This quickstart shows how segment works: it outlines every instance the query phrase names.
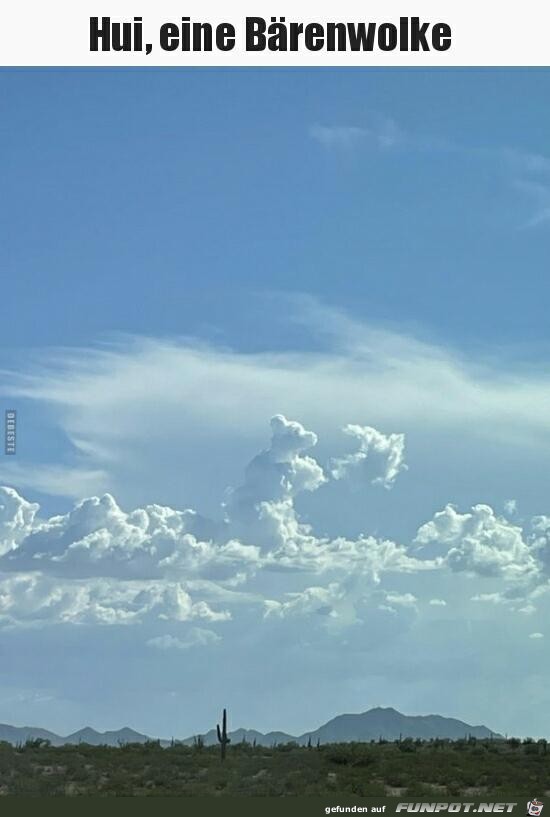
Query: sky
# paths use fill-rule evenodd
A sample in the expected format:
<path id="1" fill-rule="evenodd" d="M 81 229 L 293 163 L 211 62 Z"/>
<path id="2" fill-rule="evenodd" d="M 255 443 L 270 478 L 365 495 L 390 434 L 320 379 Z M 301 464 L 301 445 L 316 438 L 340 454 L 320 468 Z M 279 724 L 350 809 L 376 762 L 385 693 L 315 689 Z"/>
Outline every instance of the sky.
<path id="1" fill-rule="evenodd" d="M 0 70 L 0 408 L 18 411 L 17 454 L 0 456 L 0 710 L 0 722 L 41 726 L 65 735 L 87 724 L 102 730 L 128 726 L 157 737 L 184 737 L 209 730 L 227 706 L 231 726 L 304 733 L 338 714 L 389 705 L 409 714 L 439 713 L 508 734 L 549 736 L 550 495 L 547 487 L 550 446 L 549 305 L 550 191 L 549 70 L 234 69 Z"/>

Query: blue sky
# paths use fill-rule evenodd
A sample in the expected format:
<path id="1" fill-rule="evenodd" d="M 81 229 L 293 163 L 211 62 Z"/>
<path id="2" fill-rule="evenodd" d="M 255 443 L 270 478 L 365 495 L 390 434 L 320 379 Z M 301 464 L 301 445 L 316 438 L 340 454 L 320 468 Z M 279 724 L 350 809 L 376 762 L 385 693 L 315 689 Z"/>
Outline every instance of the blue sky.
<path id="1" fill-rule="evenodd" d="M 10 311 L 1 328 L 3 346 L 89 342 L 106 330 L 151 333 L 223 333 L 237 346 L 273 345 L 273 332 L 261 331 L 264 320 L 254 295 L 272 289 L 312 293 L 373 320 L 415 324 L 452 342 L 544 340 L 547 322 L 545 314 L 547 231 L 524 228 L 542 206 L 534 188 L 542 179 L 504 156 L 505 150 L 544 155 L 548 139 L 548 71 L 249 70 L 96 71 L 82 70 L 4 71 L 1 76 L 3 123 L 0 139 L 3 160 L 2 224 L 11 240 L 3 243 L 2 267 L 10 277 Z M 380 149 L 359 137 L 354 149 L 328 152 L 310 135 L 314 126 L 382 129 L 388 120 L 395 124 L 395 145 Z M 40 299 L 28 299 L 39 278 L 43 283 Z"/>
<path id="2" fill-rule="evenodd" d="M 0 556 L 0 657 L 0 720 L 69 731 L 87 723 L 102 729 L 128 724 L 153 734 L 184 736 L 208 727 L 225 704 L 239 725 L 302 732 L 338 713 L 384 704 L 415 713 L 438 711 L 507 732 L 549 734 L 545 625 L 548 613 L 547 536 L 550 383 L 547 376 L 550 216 L 550 73 L 546 70 L 62 70 L 0 71 L 1 236 L 0 391 L 3 406 L 19 409 L 18 455 L 0 460 Z M 229 668 L 222 684 L 219 663 Z"/>

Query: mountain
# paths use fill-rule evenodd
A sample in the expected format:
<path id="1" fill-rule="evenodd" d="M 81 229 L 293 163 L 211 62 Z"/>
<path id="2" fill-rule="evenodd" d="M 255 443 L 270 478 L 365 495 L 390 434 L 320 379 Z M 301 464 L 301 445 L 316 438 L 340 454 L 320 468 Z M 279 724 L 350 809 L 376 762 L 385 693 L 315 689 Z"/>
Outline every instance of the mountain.
<path id="1" fill-rule="evenodd" d="M 426 739 L 437 738 L 459 739 L 469 735 L 478 738 L 503 737 L 482 725 L 472 726 L 459 720 L 435 715 L 407 716 L 392 708 L 377 707 L 363 713 L 339 715 L 317 729 L 296 737 L 283 732 L 270 732 L 265 734 L 257 731 L 241 728 L 229 733 L 232 743 L 247 742 L 267 746 L 295 741 L 305 746 L 311 738 L 312 744 L 321 743 L 360 741 L 365 742 L 378 739 L 393 740 L 406 737 Z M 30 727 L 14 727 L 0 723 L 0 740 L 15 744 L 38 738 L 49 740 L 54 745 L 86 743 L 94 745 L 105 745 L 116 746 L 122 743 L 141 743 L 152 739 L 127 727 L 114 731 L 99 732 L 88 726 L 64 738 L 44 729 Z M 205 745 L 217 744 L 216 730 L 212 729 L 201 735 Z M 193 744 L 197 736 L 191 736 L 180 742 L 189 745 Z M 170 743 L 161 739 L 161 745 L 166 746 Z"/>
<path id="2" fill-rule="evenodd" d="M 359 714 L 345 714 L 335 717 L 319 728 L 296 737 L 280 732 L 272 732 L 265 734 L 252 730 L 239 729 L 229 733 L 232 743 L 246 741 L 268 746 L 277 743 L 293 741 L 306 745 L 311 738 L 311 744 L 322 743 L 360 741 L 365 742 L 378 739 L 393 740 L 407 737 L 424 739 L 439 738 L 459 739 L 469 735 L 477 738 L 502 737 L 484 726 L 471 726 L 459 720 L 436 715 L 416 716 L 407 716 L 392 708 L 382 708 L 378 707 Z M 215 730 L 211 730 L 201 737 L 206 745 L 218 742 Z M 183 743 L 192 744 L 195 738 L 187 738 Z"/>
<path id="3" fill-rule="evenodd" d="M 437 738 L 459 739 L 469 735 L 478 738 L 500 737 L 483 725 L 471 726 L 459 720 L 438 715 L 410 716 L 405 715 L 392 708 L 375 708 L 360 714 L 344 714 L 334 718 L 313 732 L 304 734 L 298 739 L 300 743 L 306 742 L 311 734 L 312 743 L 320 739 L 320 743 L 376 740 L 380 737 L 386 740 L 394 740 L 407 737 L 424 739 Z"/>
<path id="4" fill-rule="evenodd" d="M 146 736 L 126 727 L 116 731 L 99 732 L 89 727 L 84 728 L 66 737 L 60 736 L 47 730 L 33 727 L 15 727 L 0 723 L 0 741 L 5 741 L 13 744 L 24 743 L 28 740 L 40 739 L 49 740 L 52 745 L 57 746 L 68 744 L 86 743 L 93 745 L 105 745 L 116 746 L 122 743 L 144 742 L 152 739 Z M 168 745 L 167 741 L 163 742 Z"/>
<path id="5" fill-rule="evenodd" d="M 255 730 L 240 728 L 229 733 L 229 736 L 233 744 L 245 741 L 248 743 L 254 743 L 265 746 L 271 746 L 274 744 L 286 743 L 299 740 L 298 738 L 287 733 L 275 731 L 264 734 Z M 212 729 L 205 734 L 201 734 L 204 745 L 213 745 L 218 743 L 216 730 Z M 191 745 L 197 740 L 198 734 L 180 741 L 187 745 Z"/>
<path id="6" fill-rule="evenodd" d="M 60 740 L 59 736 L 54 733 L 44 729 L 29 727 L 16 727 L 5 724 L 0 724 L 0 740 L 14 744 L 23 743 L 28 740 L 41 739 L 48 740 L 53 744 L 57 746 Z"/>
<path id="7" fill-rule="evenodd" d="M 62 739 L 64 743 L 71 744 L 85 743 L 93 745 L 106 745 L 115 746 L 121 743 L 142 743 L 152 739 L 147 736 L 137 732 L 127 727 L 114 731 L 99 732 L 89 727 L 86 727 Z"/>

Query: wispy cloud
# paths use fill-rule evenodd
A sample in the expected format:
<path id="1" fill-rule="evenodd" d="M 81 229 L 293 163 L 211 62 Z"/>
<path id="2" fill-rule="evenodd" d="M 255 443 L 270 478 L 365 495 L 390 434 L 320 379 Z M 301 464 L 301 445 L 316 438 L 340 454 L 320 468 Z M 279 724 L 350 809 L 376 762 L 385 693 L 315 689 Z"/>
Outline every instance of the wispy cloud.
<path id="1" fill-rule="evenodd" d="M 510 187 L 529 199 L 534 206 L 534 212 L 520 223 L 522 228 L 534 228 L 550 222 L 550 157 L 523 149 L 503 146 L 487 147 L 461 144 L 453 140 L 422 134 L 413 134 L 400 127 L 392 118 L 378 116 L 372 118 L 368 125 L 337 124 L 313 125 L 310 129 L 310 136 L 328 150 L 358 151 L 371 149 L 386 150 L 396 147 L 425 155 L 446 153 L 470 158 L 493 166 L 495 174 L 505 174 L 509 181 Z"/>
<path id="2" fill-rule="evenodd" d="M 355 147 L 367 147 L 385 150 L 393 147 L 400 143 L 402 136 L 396 124 L 392 119 L 381 117 L 373 117 L 371 123 L 362 126 L 342 125 L 327 125 L 315 124 L 310 129 L 310 136 L 327 149 L 343 149 L 348 150 Z"/>
<path id="3" fill-rule="evenodd" d="M 192 628 L 185 637 L 179 637 L 168 634 L 157 636 L 150 639 L 146 642 L 147 646 L 162 650 L 185 650 L 199 646 L 211 646 L 219 643 L 222 639 L 218 634 L 211 630 L 200 628 Z"/>

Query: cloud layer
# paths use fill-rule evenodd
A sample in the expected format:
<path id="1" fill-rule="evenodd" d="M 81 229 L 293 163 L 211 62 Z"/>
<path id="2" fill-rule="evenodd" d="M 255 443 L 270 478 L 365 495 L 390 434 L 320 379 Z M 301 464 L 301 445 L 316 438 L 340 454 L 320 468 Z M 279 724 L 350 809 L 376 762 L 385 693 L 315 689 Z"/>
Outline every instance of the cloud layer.
<path id="1" fill-rule="evenodd" d="M 25 405 L 23 432 L 32 427 L 32 411 L 49 417 L 58 444 L 55 465 L 25 457 L 0 464 L 0 495 L 0 650 L 23 642 L 12 684 L 23 684 L 32 655 L 43 662 L 62 644 L 58 660 L 71 668 L 70 643 L 78 644 L 78 669 L 98 678 L 102 662 L 86 653 L 112 644 L 110 662 L 124 678 L 126 662 L 135 662 L 136 685 L 153 675 L 160 690 L 174 670 L 191 695 L 197 683 L 216 684 L 211 662 L 223 663 L 232 695 L 240 695 L 247 714 L 267 689 L 300 719 L 294 696 L 305 695 L 312 672 L 325 702 L 345 693 L 350 709 L 386 702 L 415 712 L 432 706 L 467 719 L 480 708 L 477 678 L 507 679 L 507 694 L 532 696 L 535 681 L 520 674 L 521 666 L 546 667 L 541 655 L 547 619 L 550 521 L 544 476 L 550 444 L 548 376 L 505 356 L 470 359 L 433 343 L 356 322 L 307 298 L 284 304 L 311 331 L 309 351 L 252 354 L 198 344 L 186 339 L 161 340 L 123 339 L 95 350 L 63 350 L 6 378 L 11 402 Z M 447 703 L 468 695 L 460 679 L 471 664 L 472 685 L 462 712 Z M 509 645 L 514 645 L 518 661 L 509 668 Z M 484 700 L 478 719 L 498 700 Z M 375 698 L 364 696 L 366 675 Z M 493 716 L 494 729 L 509 728 Z"/>
<path id="2" fill-rule="evenodd" d="M 226 622 L 248 606 L 269 618 L 321 615 L 331 626 L 346 626 L 360 621 L 361 611 L 369 604 L 389 613 L 417 611 L 419 602 L 433 608 L 448 606 L 436 595 L 441 575 L 464 574 L 502 581 L 501 590 L 477 594 L 474 600 L 529 605 L 547 589 L 549 517 L 536 516 L 527 531 L 480 503 L 464 514 L 449 504 L 421 526 L 412 542 L 404 544 L 372 535 L 326 537 L 318 535 L 312 525 L 302 520 L 294 502 L 301 494 L 322 491 L 330 503 L 332 487 L 344 477 L 363 485 L 392 487 L 404 466 L 405 439 L 402 433 L 384 434 L 371 426 L 347 425 L 342 430 L 360 443 L 358 451 L 339 458 L 329 458 L 330 468 L 326 472 L 312 454 L 318 442 L 317 434 L 280 414 L 272 417 L 270 445 L 250 460 L 242 484 L 228 493 L 218 520 L 205 518 L 192 509 L 179 510 L 155 504 L 125 512 L 110 494 L 81 500 L 68 513 L 41 519 L 38 503 L 29 503 L 12 488 L 0 488 L 0 622 L 5 625 L 84 624 L 123 625 L 150 622 L 191 622 L 199 618 L 213 624 Z M 182 636 L 156 635 L 147 644 L 162 649 L 215 645 L 220 637 L 216 632 L 195 627 Z M 427 598 L 421 602 L 413 592 L 383 587 L 390 576 L 410 577 L 415 574 L 430 574 Z"/>

